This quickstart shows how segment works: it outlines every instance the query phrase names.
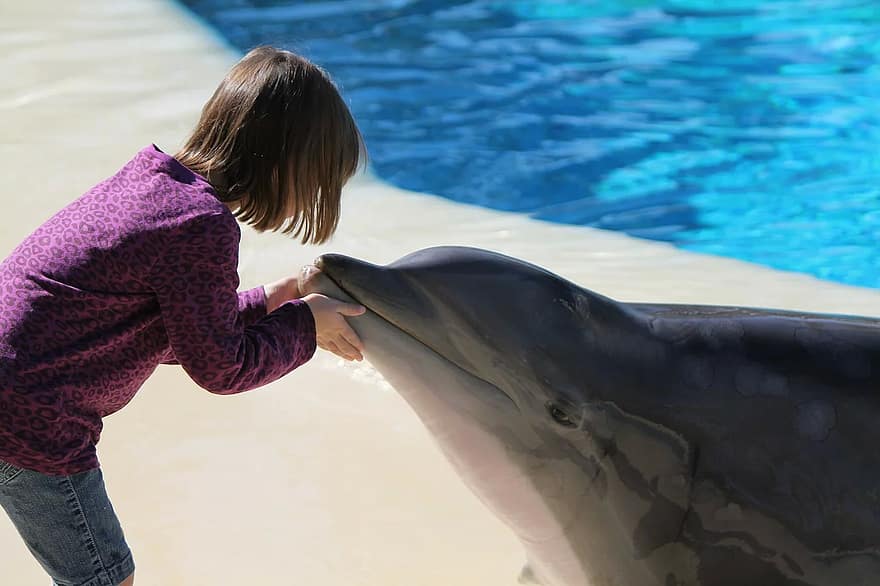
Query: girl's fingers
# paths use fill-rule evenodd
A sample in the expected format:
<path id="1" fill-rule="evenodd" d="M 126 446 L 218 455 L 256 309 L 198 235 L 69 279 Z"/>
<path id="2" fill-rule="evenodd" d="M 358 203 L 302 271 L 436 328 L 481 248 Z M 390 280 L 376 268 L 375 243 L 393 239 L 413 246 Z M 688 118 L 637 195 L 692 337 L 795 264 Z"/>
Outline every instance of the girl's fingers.
<path id="1" fill-rule="evenodd" d="M 351 361 L 362 359 L 361 353 L 358 350 L 343 339 L 339 338 L 331 339 L 323 338 L 319 342 L 319 346 L 328 351 L 344 359 Z"/>
<path id="2" fill-rule="evenodd" d="M 329 352 L 333 352 L 335 354 L 339 354 L 339 349 L 333 341 L 326 338 L 318 341 L 318 346 Z"/>
<path id="3" fill-rule="evenodd" d="M 355 348 L 360 353 L 362 353 L 364 349 L 363 344 L 356 332 L 350 327 L 346 325 L 346 327 L 340 329 L 339 337 Z"/>
<path id="4" fill-rule="evenodd" d="M 351 341 L 344 338 L 340 338 L 342 339 L 337 340 L 337 344 L 340 348 L 345 350 L 351 352 L 356 358 L 361 359 L 363 358 L 363 349 L 352 343 Z"/>
<path id="5" fill-rule="evenodd" d="M 357 334 L 346 321 L 345 316 L 353 316 L 360 315 L 366 311 L 364 307 L 354 304 L 346 303 L 319 295 L 309 295 L 305 298 L 313 313 L 315 320 L 319 346 L 347 360 L 363 360 L 363 344 Z"/>
<path id="6" fill-rule="evenodd" d="M 344 357 L 349 360 L 358 360 L 362 358 L 360 351 L 349 343 L 343 339 L 336 339 L 335 342 L 340 351 L 344 353 Z"/>
<path id="7" fill-rule="evenodd" d="M 336 307 L 335 310 L 339 313 L 346 316 L 355 316 L 362 315 L 366 311 L 365 307 L 361 306 L 361 305 L 342 302 L 340 301 Z"/>

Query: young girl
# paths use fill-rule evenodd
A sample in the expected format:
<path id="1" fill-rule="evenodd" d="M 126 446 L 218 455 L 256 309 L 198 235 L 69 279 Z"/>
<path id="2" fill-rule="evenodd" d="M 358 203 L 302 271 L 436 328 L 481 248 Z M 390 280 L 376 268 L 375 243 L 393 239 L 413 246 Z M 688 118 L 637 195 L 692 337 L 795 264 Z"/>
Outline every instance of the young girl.
<path id="1" fill-rule="evenodd" d="M 316 294 L 300 298 L 295 275 L 259 288 L 237 293 L 240 231 L 235 216 L 260 230 L 281 230 L 305 242 L 324 243 L 338 226 L 341 188 L 358 168 L 363 142 L 351 114 L 326 73 L 291 52 L 264 47 L 253 50 L 232 68 L 206 105 L 193 135 L 174 157 L 148 145 L 115 174 L 60 211 L 20 244 L 0 266 L 0 501 L 32 553 L 59 586 L 132 585 L 135 564 L 106 493 L 95 450 L 102 427 L 102 418 L 124 407 L 159 363 L 178 363 L 198 385 L 216 394 L 240 393 L 272 382 L 310 359 L 317 344 L 349 360 L 361 360 L 361 342 L 342 316 L 362 314 L 363 309 Z"/>

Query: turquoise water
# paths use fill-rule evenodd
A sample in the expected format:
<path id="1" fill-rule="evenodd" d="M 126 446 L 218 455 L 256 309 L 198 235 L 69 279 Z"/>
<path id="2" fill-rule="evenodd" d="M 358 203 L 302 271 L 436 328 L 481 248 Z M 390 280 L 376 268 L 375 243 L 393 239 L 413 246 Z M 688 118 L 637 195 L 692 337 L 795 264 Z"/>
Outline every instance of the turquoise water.
<path id="1" fill-rule="evenodd" d="M 363 129 L 376 173 L 393 184 L 483 206 L 524 213 L 543 220 L 592 226 L 672 243 L 682 248 L 728 256 L 853 284 L 880 288 L 880 4 L 875 0 L 492 1 L 348 0 L 344 1 L 190 0 L 184 2 L 241 50 L 266 42 L 298 50 L 324 66 L 339 82 Z"/>

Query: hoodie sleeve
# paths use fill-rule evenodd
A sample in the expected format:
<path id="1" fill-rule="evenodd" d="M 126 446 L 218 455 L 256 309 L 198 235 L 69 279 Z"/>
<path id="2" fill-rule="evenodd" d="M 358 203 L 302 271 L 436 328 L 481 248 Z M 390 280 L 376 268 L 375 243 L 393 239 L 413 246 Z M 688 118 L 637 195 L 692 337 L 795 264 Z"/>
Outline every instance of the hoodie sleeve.
<path id="1" fill-rule="evenodd" d="M 238 293 L 238 301 L 239 311 L 245 327 L 252 325 L 267 315 L 267 301 L 265 291 L 262 286 L 244 291 Z"/>
<path id="2" fill-rule="evenodd" d="M 239 277 L 237 272 L 240 229 L 231 214 L 218 213 L 193 218 L 174 228 L 164 239 L 163 252 L 150 271 L 150 285 L 157 297 L 173 356 L 197 384 L 211 392 L 219 394 L 233 394 L 265 385 L 283 376 L 310 359 L 316 350 L 315 324 L 310 309 L 301 299 L 287 302 L 270 314 L 265 314 L 265 298 L 261 288 L 238 294 Z"/>
<path id="3" fill-rule="evenodd" d="M 260 286 L 255 288 L 244 291 L 238 293 L 240 316 L 245 327 L 252 325 L 267 315 L 267 302 L 264 288 Z M 180 365 L 170 347 L 159 363 L 171 365 Z"/>

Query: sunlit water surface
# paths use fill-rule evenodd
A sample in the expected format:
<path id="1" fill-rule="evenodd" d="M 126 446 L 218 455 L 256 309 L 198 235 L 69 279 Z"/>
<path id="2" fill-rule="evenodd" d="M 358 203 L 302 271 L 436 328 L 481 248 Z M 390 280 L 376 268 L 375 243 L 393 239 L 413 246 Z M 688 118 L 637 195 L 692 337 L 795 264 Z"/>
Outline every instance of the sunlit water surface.
<path id="1" fill-rule="evenodd" d="M 734 257 L 853 284 L 880 287 L 878 176 L 880 166 L 880 5 L 874 0 L 590 0 L 497 1 L 358 0 L 338 1 L 236 0 L 185 0 L 239 49 L 267 42 L 297 49 L 325 66 L 341 84 L 364 131 L 375 169 L 381 177 L 399 186 L 493 208 L 521 212 L 542 219 L 622 231 L 635 236 L 672 242 L 680 247 Z"/>

